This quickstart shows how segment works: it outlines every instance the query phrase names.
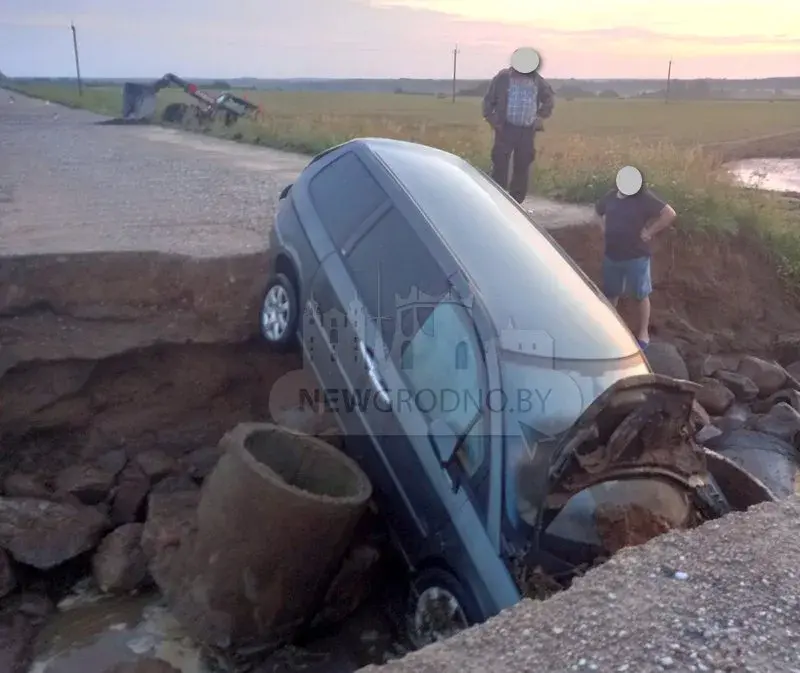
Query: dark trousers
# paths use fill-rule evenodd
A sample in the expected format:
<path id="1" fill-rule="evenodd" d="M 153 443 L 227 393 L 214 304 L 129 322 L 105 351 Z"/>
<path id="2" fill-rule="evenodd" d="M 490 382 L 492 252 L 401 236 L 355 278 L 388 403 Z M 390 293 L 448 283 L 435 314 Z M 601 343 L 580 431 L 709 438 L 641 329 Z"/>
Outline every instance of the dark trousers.
<path id="1" fill-rule="evenodd" d="M 495 129 L 494 143 L 491 155 L 493 167 L 491 177 L 519 203 L 523 202 L 527 193 L 531 166 L 535 158 L 534 136 L 535 132 L 533 127 L 523 127 L 506 124 L 499 129 Z M 509 164 L 513 154 L 512 175 L 509 185 Z"/>

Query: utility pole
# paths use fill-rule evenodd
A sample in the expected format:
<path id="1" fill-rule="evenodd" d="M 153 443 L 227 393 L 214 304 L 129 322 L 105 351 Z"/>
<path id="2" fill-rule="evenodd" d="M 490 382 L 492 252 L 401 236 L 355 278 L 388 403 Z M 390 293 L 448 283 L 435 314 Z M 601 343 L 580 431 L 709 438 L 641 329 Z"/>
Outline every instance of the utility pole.
<path id="1" fill-rule="evenodd" d="M 71 28 L 73 39 L 74 54 L 76 67 L 78 88 L 79 96 L 82 96 L 82 83 L 80 69 L 78 47 L 76 33 L 76 29 L 73 22 Z"/>
<path id="2" fill-rule="evenodd" d="M 666 88 L 665 95 L 665 104 L 668 104 L 669 100 L 670 89 L 671 81 L 671 75 L 672 59 L 670 59 L 668 67 L 668 72 Z"/>
<path id="3" fill-rule="evenodd" d="M 456 89 L 457 67 L 457 58 L 459 51 L 457 43 L 453 51 L 453 70 L 452 93 L 452 102 L 455 103 L 456 97 Z"/>

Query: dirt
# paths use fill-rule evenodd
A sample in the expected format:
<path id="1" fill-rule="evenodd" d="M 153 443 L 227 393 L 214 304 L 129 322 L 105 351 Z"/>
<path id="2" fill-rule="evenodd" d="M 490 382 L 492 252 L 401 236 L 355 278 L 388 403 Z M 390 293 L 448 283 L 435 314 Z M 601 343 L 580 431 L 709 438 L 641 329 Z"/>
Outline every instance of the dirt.
<path id="1" fill-rule="evenodd" d="M 705 353 L 747 352 L 758 355 L 775 355 L 779 336 L 800 331 L 800 298 L 788 292 L 773 260 L 760 242 L 747 234 L 725 236 L 670 230 L 655 241 L 653 262 L 652 329 L 653 335 L 675 343 L 686 358 Z M 559 229 L 551 233 L 565 250 L 596 283 L 600 284 L 603 245 L 601 232 L 596 227 L 585 226 Z M 620 308 L 622 315 L 629 315 L 629 307 L 622 303 Z"/>
<path id="2" fill-rule="evenodd" d="M 599 506 L 595 514 L 595 524 L 604 547 L 609 555 L 614 554 L 624 548 L 642 544 L 673 529 L 672 523 L 654 513 L 648 508 L 635 504 L 631 504 L 624 506 Z"/>

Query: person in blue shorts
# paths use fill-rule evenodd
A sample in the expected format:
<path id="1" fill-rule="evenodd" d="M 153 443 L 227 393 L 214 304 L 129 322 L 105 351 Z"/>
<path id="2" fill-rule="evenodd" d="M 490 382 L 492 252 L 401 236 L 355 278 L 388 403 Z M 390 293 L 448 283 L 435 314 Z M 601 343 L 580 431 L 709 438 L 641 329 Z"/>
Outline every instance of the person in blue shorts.
<path id="1" fill-rule="evenodd" d="M 602 197 L 595 206 L 600 226 L 604 229 L 605 249 L 603 264 L 603 291 L 611 303 L 616 307 L 621 296 L 630 296 L 636 304 L 637 325 L 630 326 L 643 351 L 649 345 L 650 295 L 652 291 L 651 268 L 651 239 L 671 225 L 677 216 L 672 207 L 644 185 L 643 180 L 639 177 L 640 188 L 636 191 L 629 189 L 627 195 L 621 187 L 625 185 L 618 177 L 617 186 Z"/>

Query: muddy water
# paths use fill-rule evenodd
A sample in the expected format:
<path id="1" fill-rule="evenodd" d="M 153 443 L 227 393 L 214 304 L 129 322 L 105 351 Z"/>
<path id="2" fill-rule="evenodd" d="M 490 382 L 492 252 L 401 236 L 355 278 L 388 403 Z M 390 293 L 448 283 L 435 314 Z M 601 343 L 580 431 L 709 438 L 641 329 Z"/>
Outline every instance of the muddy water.
<path id="1" fill-rule="evenodd" d="M 59 613 L 45 626 L 36 643 L 36 659 L 29 673 L 100 673 L 119 663 L 136 661 L 140 657 L 152 657 L 162 659 L 174 666 L 183 673 L 212 673 L 211 669 L 202 663 L 199 651 L 186 636 L 155 594 L 145 594 L 137 597 L 103 598 L 87 587 L 83 587 L 59 605 Z"/>
<path id="2" fill-rule="evenodd" d="M 747 159 L 726 164 L 727 168 L 737 181 L 748 186 L 771 191 L 800 193 L 800 158 L 788 159 L 765 158 L 761 159 Z"/>
<path id="3" fill-rule="evenodd" d="M 145 658 L 162 659 L 183 673 L 224 673 L 229 669 L 210 663 L 171 615 L 159 595 L 155 592 L 129 597 L 114 598 L 101 596 L 90 582 L 82 582 L 59 606 L 58 614 L 48 622 L 40 634 L 35 645 L 35 660 L 28 673 L 102 673 L 117 664 Z M 337 633 L 299 647 L 289 647 L 274 654 L 255 668 L 254 673 L 286 673 L 302 670 L 306 673 L 351 673 L 369 663 L 383 663 L 406 653 L 390 634 L 391 628 L 384 613 L 375 605 L 368 603 L 343 624 Z"/>

